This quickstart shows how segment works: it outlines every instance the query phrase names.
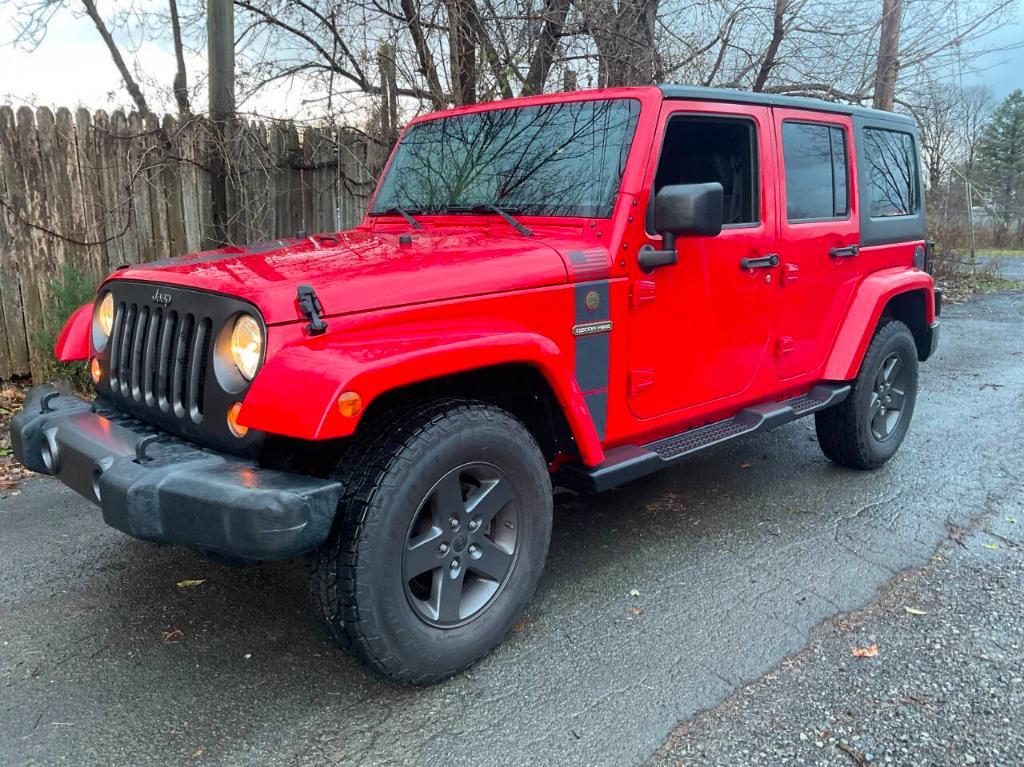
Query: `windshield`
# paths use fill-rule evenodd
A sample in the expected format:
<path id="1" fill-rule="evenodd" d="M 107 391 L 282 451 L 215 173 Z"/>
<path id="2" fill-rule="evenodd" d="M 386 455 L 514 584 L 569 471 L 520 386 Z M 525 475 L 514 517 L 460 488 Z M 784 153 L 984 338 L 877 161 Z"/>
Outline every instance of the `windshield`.
<path id="1" fill-rule="evenodd" d="M 371 216 L 400 210 L 423 214 L 480 210 L 487 205 L 497 206 L 509 213 L 546 216 L 610 217 L 639 112 L 639 101 L 627 99 L 573 102 L 494 110 L 431 120 L 412 126 L 405 134 L 374 201 Z"/>

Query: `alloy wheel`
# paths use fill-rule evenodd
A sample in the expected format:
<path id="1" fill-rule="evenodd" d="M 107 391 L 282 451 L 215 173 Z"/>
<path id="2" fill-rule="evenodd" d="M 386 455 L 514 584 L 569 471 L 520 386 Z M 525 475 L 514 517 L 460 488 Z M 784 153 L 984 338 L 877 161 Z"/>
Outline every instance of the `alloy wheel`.
<path id="1" fill-rule="evenodd" d="M 452 628 L 475 619 L 490 606 L 508 581 L 515 566 L 519 536 L 519 507 L 510 480 L 495 466 L 485 463 L 471 463 L 452 469 L 433 486 L 421 503 L 410 525 L 403 552 L 402 577 L 407 599 L 420 618 L 432 626 Z"/>
<path id="2" fill-rule="evenodd" d="M 907 371 L 899 352 L 893 352 L 884 359 L 878 371 L 868 408 L 871 432 L 878 441 L 884 441 L 892 435 L 902 415 L 907 386 Z"/>

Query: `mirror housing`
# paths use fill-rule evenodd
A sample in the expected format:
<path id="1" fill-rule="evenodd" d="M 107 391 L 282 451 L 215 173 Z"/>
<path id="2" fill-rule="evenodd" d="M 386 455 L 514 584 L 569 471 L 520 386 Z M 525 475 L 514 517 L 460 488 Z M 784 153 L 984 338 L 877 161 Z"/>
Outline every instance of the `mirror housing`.
<path id="1" fill-rule="evenodd" d="M 665 185 L 654 196 L 654 230 L 663 237 L 663 250 L 656 250 L 649 246 L 642 248 L 638 256 L 641 269 L 647 273 L 660 266 L 676 263 L 675 236 L 717 236 L 721 231 L 723 223 L 723 187 L 719 182 L 700 183 Z"/>
<path id="2" fill-rule="evenodd" d="M 721 232 L 723 221 L 723 186 L 717 182 L 703 183 L 666 185 L 655 195 L 655 210 L 654 223 L 655 231 L 661 234 L 701 236 L 716 236 Z"/>

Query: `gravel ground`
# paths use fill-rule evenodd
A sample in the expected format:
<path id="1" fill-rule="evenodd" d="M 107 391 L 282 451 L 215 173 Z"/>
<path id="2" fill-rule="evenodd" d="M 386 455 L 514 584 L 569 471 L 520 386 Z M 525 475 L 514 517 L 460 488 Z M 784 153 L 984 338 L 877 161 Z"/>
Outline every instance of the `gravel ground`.
<path id="1" fill-rule="evenodd" d="M 649 763 L 653 767 L 673 765 L 1024 765 L 1024 565 L 1021 548 L 1024 526 L 1024 503 L 1019 499 L 985 515 L 972 530 L 951 527 L 951 539 L 924 569 L 896 578 L 867 608 L 834 618 L 814 631 L 808 647 L 721 704 L 678 727 Z M 875 658 L 853 657 L 853 649 L 878 647 Z"/>

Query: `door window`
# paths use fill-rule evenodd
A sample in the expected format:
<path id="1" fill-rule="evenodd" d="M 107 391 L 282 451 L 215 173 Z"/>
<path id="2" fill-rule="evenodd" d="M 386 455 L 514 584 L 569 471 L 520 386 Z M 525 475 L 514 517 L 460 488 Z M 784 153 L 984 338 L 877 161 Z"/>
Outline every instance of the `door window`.
<path id="1" fill-rule="evenodd" d="M 723 225 L 751 225 L 760 221 L 758 198 L 758 168 L 755 125 L 750 119 L 685 115 L 672 117 L 668 122 L 654 185 L 656 193 L 664 185 L 717 182 L 723 186 Z M 653 206 L 648 207 L 649 216 L 653 214 Z"/>
<path id="2" fill-rule="evenodd" d="M 793 222 L 843 218 L 849 213 L 849 172 L 844 130 L 839 126 L 787 121 L 782 126 L 783 149 L 785 172 L 787 220 Z"/>

